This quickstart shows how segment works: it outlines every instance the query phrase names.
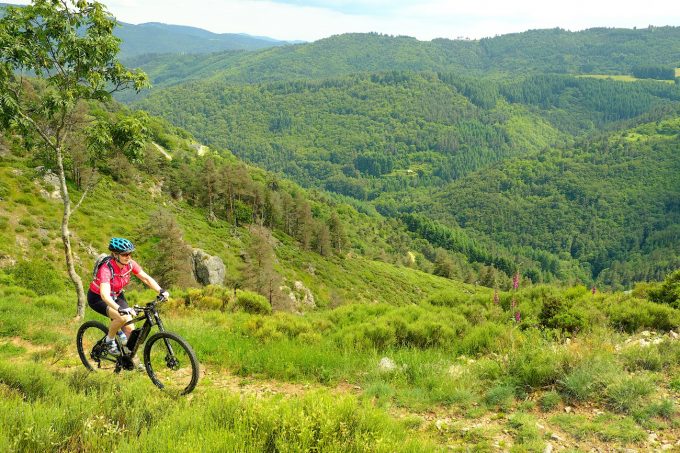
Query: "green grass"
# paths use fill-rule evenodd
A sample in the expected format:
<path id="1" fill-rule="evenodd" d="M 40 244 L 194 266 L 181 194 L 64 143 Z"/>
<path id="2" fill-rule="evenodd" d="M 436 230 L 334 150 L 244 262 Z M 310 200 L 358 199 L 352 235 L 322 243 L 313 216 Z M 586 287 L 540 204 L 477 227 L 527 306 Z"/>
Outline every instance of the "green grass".
<path id="1" fill-rule="evenodd" d="M 633 82 L 643 80 L 651 80 L 649 79 L 640 79 L 630 75 L 619 75 L 597 74 L 583 74 L 576 77 L 588 78 L 603 79 L 608 79 L 617 81 L 628 82 Z M 658 80 L 656 81 L 667 83 L 674 83 L 674 80 Z M 676 77 L 678 77 L 678 70 L 676 67 Z"/>
<path id="2" fill-rule="evenodd" d="M 578 440 L 585 440 L 589 438 L 595 438 L 601 441 L 610 442 L 637 443 L 647 438 L 647 432 L 642 428 L 638 426 L 632 418 L 605 413 L 594 417 L 591 419 L 583 415 L 567 414 L 560 414 L 552 417 L 551 421 Z"/>

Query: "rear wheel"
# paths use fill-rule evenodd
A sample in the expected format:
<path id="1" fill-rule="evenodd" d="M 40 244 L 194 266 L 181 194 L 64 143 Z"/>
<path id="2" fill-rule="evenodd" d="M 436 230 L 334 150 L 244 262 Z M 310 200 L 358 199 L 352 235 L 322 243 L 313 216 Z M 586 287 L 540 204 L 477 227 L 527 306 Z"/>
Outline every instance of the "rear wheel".
<path id="1" fill-rule="evenodd" d="M 103 324 L 97 321 L 87 321 L 78 329 L 76 342 L 78 353 L 83 364 L 88 370 L 95 371 L 99 370 L 112 372 L 116 371 L 116 366 L 117 358 L 107 353 L 104 343 L 108 330 Z"/>
<path id="2" fill-rule="evenodd" d="M 195 387 L 199 378 L 199 364 L 194 352 L 188 343 L 178 335 L 168 332 L 161 332 L 154 335 L 147 340 L 144 350 L 144 362 L 148 375 L 156 386 L 172 394 L 182 395 L 190 393 Z"/>

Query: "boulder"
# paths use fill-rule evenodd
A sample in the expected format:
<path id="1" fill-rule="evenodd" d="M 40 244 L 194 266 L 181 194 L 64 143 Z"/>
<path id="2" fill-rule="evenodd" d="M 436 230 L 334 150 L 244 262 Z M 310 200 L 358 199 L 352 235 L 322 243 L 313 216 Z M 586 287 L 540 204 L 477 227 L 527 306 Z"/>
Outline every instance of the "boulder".
<path id="1" fill-rule="evenodd" d="M 280 288 L 285 294 L 287 292 L 291 302 L 292 308 L 294 312 L 301 313 L 316 308 L 316 305 L 314 296 L 310 289 L 305 286 L 301 281 L 295 281 L 292 289 L 284 286 Z"/>
<path id="2" fill-rule="evenodd" d="M 223 285 L 226 272 L 224 262 L 217 256 L 212 256 L 200 249 L 194 249 L 192 255 L 192 268 L 196 281 L 203 285 Z"/>
<path id="3" fill-rule="evenodd" d="M 43 184 L 39 184 L 36 180 L 36 184 L 40 186 L 40 193 L 43 198 L 50 200 L 61 200 L 60 181 L 58 176 L 50 171 L 51 170 L 46 170 L 42 167 L 36 168 L 42 175 Z"/>
<path id="4" fill-rule="evenodd" d="M 383 357 L 378 364 L 378 367 L 379 371 L 384 372 L 391 372 L 396 370 L 397 366 L 395 362 L 391 359 L 387 357 Z"/>

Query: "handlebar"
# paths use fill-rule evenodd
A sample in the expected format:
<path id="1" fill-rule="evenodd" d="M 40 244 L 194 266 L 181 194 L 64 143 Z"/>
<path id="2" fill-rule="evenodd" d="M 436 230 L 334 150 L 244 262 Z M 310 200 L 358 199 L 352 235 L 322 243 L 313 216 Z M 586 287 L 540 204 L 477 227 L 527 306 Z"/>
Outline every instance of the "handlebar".
<path id="1" fill-rule="evenodd" d="M 131 308 L 138 312 L 143 311 L 147 312 L 146 311 L 154 309 L 156 306 L 161 304 L 167 302 L 168 299 L 159 295 L 160 296 L 156 296 L 155 300 L 152 301 L 146 304 L 145 306 L 135 305 Z"/>

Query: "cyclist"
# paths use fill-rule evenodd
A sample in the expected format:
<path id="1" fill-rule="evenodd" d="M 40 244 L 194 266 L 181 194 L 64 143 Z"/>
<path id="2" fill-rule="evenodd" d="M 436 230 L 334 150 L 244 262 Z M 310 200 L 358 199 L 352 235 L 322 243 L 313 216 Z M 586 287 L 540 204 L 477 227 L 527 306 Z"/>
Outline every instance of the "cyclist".
<path id="1" fill-rule="evenodd" d="M 165 290 L 151 277 L 143 271 L 139 264 L 132 259 L 131 255 L 135 248 L 132 242 L 124 238 L 115 237 L 110 240 L 108 247 L 111 255 L 100 262 L 99 267 L 88 291 L 88 305 L 97 312 L 111 319 L 109 330 L 106 338 L 108 353 L 119 356 L 120 352 L 114 337 L 121 328 L 128 338 L 134 328 L 133 324 L 122 326 L 134 318 L 136 314 L 135 310 L 128 306 L 123 290 L 129 284 L 132 273 L 148 287 L 158 292 L 161 297 L 168 298 L 170 294 Z"/>

